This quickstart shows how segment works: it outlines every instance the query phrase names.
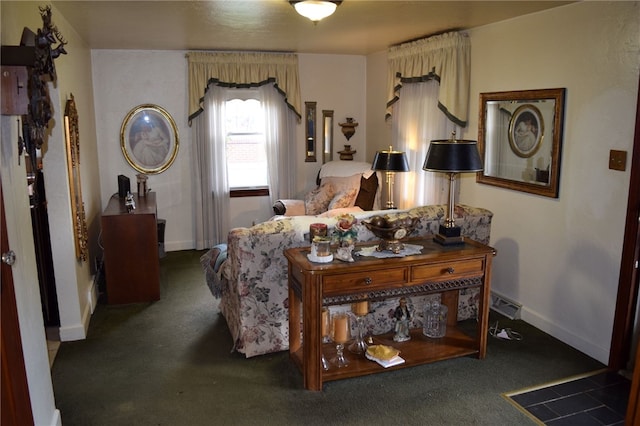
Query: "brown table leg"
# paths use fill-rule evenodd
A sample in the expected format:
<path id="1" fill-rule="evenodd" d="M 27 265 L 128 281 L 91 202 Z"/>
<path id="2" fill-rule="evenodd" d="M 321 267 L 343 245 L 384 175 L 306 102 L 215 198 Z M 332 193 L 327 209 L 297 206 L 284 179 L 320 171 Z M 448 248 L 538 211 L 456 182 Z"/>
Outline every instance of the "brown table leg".
<path id="1" fill-rule="evenodd" d="M 447 326 L 455 326 L 457 323 L 457 314 L 459 294 L 459 290 L 454 290 L 452 291 L 448 291 L 441 293 L 441 303 L 447 306 L 448 310 L 447 319 Z"/>

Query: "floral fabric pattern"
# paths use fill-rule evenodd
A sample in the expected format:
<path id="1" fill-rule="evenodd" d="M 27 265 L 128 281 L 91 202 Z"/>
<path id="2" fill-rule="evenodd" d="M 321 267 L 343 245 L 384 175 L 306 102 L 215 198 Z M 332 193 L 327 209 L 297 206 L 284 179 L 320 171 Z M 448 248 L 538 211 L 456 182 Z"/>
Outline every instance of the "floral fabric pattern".
<path id="1" fill-rule="evenodd" d="M 217 288 L 221 295 L 220 307 L 234 340 L 234 349 L 248 357 L 255 356 L 288 349 L 288 263 L 283 253 L 286 249 L 310 245 L 300 230 L 299 222 L 306 217 L 288 217 L 283 219 L 264 222 L 249 228 L 235 228 L 230 231 L 227 244 L 227 259 L 220 267 L 219 273 L 206 273 L 212 266 L 203 260 L 207 284 L 212 289 Z M 485 244 L 489 243 L 492 214 L 489 210 L 461 205 L 456 208 L 456 224 L 461 227 L 463 236 Z M 407 215 L 420 218 L 411 236 L 426 236 L 435 234 L 446 215 L 446 205 L 416 207 L 406 211 L 388 210 L 381 213 L 392 215 Z M 372 303 L 370 313 L 365 319 L 368 332 L 375 334 L 385 333 L 394 329 L 393 311 L 399 302 L 395 298 Z M 458 320 L 477 318 L 479 293 L 478 289 L 460 290 L 458 306 Z M 439 300 L 439 293 L 421 296 L 410 296 L 408 302 L 409 308 L 413 311 L 411 327 L 422 327 L 422 308 L 427 300 Z M 362 224 L 362 220 L 380 212 L 354 213 L 358 221 L 355 226 L 358 242 L 377 241 L 376 237 Z M 329 222 L 334 218 L 327 218 L 322 220 Z"/>
<path id="2" fill-rule="evenodd" d="M 310 191 L 305 196 L 305 211 L 306 215 L 316 215 L 327 211 L 329 204 L 336 193 L 332 184 L 324 184 Z"/>
<path id="3" fill-rule="evenodd" d="M 342 208 L 353 207 L 358 193 L 358 189 L 352 188 L 353 189 L 346 190 L 339 192 L 335 195 L 331 201 L 328 206 L 328 211 L 335 209 Z"/>

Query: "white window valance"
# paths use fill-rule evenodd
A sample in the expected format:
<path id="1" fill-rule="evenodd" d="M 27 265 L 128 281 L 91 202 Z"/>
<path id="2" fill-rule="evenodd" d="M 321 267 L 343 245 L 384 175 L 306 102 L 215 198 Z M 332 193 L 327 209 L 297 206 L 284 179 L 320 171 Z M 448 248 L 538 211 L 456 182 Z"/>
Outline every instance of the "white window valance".
<path id="1" fill-rule="evenodd" d="M 278 91 L 283 94 L 285 101 L 300 118 L 301 104 L 298 62 L 297 54 L 285 53 L 238 52 L 187 52 L 189 79 L 189 121 L 203 111 L 203 104 L 205 92 L 209 84 L 215 84 L 228 87 L 250 87 L 273 83 Z"/>
<path id="2" fill-rule="evenodd" d="M 470 76 L 470 42 L 467 34 L 452 32 L 391 47 L 388 52 L 388 98 L 386 114 L 387 118 L 391 116 L 393 104 L 398 100 L 403 82 L 420 81 L 435 79 L 440 83 L 438 102 L 440 109 L 455 123 L 461 126 L 466 126 L 468 111 Z"/>

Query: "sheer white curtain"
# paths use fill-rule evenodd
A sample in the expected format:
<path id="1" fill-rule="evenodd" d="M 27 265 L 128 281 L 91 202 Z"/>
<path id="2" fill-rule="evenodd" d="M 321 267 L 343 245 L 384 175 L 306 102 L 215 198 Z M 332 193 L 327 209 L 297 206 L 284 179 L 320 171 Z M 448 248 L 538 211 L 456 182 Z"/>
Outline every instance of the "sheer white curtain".
<path id="1" fill-rule="evenodd" d="M 205 94 L 203 106 L 204 112 L 192 120 L 192 134 L 194 161 L 195 213 L 195 235 L 196 249 L 200 250 L 205 249 L 226 241 L 229 228 L 230 194 L 227 175 L 226 158 L 226 147 L 223 120 L 227 93 L 229 89 L 211 84 Z"/>
<path id="2" fill-rule="evenodd" d="M 508 141 L 508 133 L 510 120 L 513 112 L 504 108 L 500 103 L 494 102 L 488 102 L 486 112 L 487 116 L 486 121 L 488 124 L 485 130 L 485 140 L 495 140 L 504 142 L 497 147 L 492 144 L 485 144 L 485 155 L 484 174 L 490 176 L 503 176 L 509 171 L 500 169 L 503 163 L 502 158 L 509 153 L 510 149 Z M 498 126 L 492 126 L 491 123 L 498 123 Z"/>
<path id="3" fill-rule="evenodd" d="M 272 83 L 259 87 L 259 93 L 265 115 L 265 130 L 268 167 L 268 179 L 270 199 L 270 205 L 274 204 L 276 200 L 291 198 L 294 186 L 295 166 L 295 141 L 297 118 L 295 112 L 288 107 L 282 94 L 277 91 Z"/>
<path id="4" fill-rule="evenodd" d="M 449 183 L 445 174 L 423 171 L 422 168 L 431 140 L 440 139 L 449 139 L 453 131 L 460 135 L 460 128 L 451 122 L 438 106 L 438 99 L 440 87 L 436 79 L 428 81 L 403 84 L 400 97 L 393 107 L 392 124 L 393 146 L 396 150 L 405 151 L 411 172 L 405 173 L 396 173 L 395 178 L 394 199 L 400 201 L 396 203 L 400 209 L 423 205 L 440 204 L 447 204 Z"/>
<path id="5" fill-rule="evenodd" d="M 226 241 L 230 226 L 230 192 L 228 180 L 226 152 L 226 133 L 224 123 L 226 101 L 233 99 L 237 88 L 226 88 L 211 83 L 204 97 L 203 112 L 192 120 L 192 131 L 194 147 L 194 174 L 196 207 L 195 230 L 196 249 L 205 249 Z M 254 89 L 263 107 L 265 118 L 266 151 L 268 167 L 268 181 L 271 205 L 279 198 L 290 198 L 295 173 L 295 151 L 294 147 L 297 116 L 293 110 L 288 107 L 282 94 L 270 83 Z"/>

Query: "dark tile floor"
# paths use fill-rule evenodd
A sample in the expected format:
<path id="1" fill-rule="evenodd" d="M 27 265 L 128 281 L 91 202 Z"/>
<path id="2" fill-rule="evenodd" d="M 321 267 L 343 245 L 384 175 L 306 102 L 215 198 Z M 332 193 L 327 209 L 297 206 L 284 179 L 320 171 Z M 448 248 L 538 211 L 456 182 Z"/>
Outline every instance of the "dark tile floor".
<path id="1" fill-rule="evenodd" d="M 630 388 L 630 380 L 618 374 L 607 372 L 596 372 L 595 374 L 542 388 L 530 391 L 505 395 L 531 415 L 539 420 L 542 424 L 550 426 L 579 425 L 589 426 L 616 425 L 623 425 Z"/>

